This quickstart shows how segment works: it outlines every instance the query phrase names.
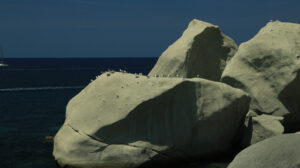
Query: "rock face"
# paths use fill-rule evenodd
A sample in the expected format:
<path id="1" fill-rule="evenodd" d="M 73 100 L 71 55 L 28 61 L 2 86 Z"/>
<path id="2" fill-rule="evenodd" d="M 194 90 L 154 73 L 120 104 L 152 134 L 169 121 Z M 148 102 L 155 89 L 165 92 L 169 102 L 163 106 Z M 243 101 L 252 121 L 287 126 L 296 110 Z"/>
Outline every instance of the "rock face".
<path id="1" fill-rule="evenodd" d="M 274 136 L 279 135 L 284 133 L 284 128 L 281 123 L 280 121 L 282 121 L 283 117 L 272 116 L 270 115 L 266 115 L 262 115 L 254 116 L 250 116 L 246 117 L 246 127 L 247 125 L 246 131 L 246 135 L 244 140 L 243 141 L 244 144 L 241 146 L 248 146 L 254 144 L 263 140 Z"/>
<path id="2" fill-rule="evenodd" d="M 226 36 L 220 31 L 219 27 L 205 22 L 194 19 L 189 24 L 187 29 L 183 33 L 181 37 L 170 46 L 169 46 L 167 50 L 163 52 L 156 64 L 149 74 L 149 75 L 153 76 L 157 75 L 164 76 L 177 76 L 189 78 L 198 77 L 216 81 L 219 81 L 223 70 L 226 64 L 231 58 L 235 53 L 238 48 L 236 44 L 233 40 Z"/>
<path id="3" fill-rule="evenodd" d="M 240 88 L 249 93 L 252 98 L 250 108 L 259 114 L 266 114 L 285 117 L 283 123 L 286 132 L 293 132 L 300 129 L 300 55 L 300 24 L 288 23 L 276 21 L 277 22 L 271 22 L 261 29 L 257 35 L 250 40 L 240 45 L 239 50 L 231 60 L 223 72 L 221 81 L 235 87 Z"/>
<path id="4" fill-rule="evenodd" d="M 60 166 L 81 167 L 103 167 L 107 168 L 114 167 L 135 167 L 165 161 L 185 161 L 193 158 L 214 156 L 227 151 L 234 143 L 238 131 L 248 110 L 250 99 L 243 91 L 231 87 L 225 84 L 197 78 L 192 79 L 172 78 L 155 78 L 122 73 L 104 73 L 90 84 L 71 100 L 67 106 L 65 123 L 55 137 L 53 154 Z"/>
<path id="5" fill-rule="evenodd" d="M 296 134 L 284 134 L 286 135 L 281 135 L 270 138 L 258 143 L 251 146 L 247 148 L 238 154 L 230 164 L 228 168 L 300 168 L 300 135 Z"/>

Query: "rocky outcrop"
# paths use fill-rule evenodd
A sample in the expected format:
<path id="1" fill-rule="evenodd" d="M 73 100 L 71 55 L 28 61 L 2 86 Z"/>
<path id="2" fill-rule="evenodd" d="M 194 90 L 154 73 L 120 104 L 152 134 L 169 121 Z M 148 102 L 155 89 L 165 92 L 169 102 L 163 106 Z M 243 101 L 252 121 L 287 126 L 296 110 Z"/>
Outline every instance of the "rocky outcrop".
<path id="1" fill-rule="evenodd" d="M 220 31 L 219 27 L 206 22 L 200 21 L 194 18 L 189 24 L 187 29 L 183 32 L 182 36 L 164 51 L 155 65 L 149 74 L 151 76 L 159 75 L 160 76 L 170 76 L 175 77 L 177 76 L 189 78 L 198 77 L 216 81 L 219 81 L 224 68 L 227 63 L 235 53 L 237 49 L 236 43 L 230 38 L 225 35 Z"/>
<path id="2" fill-rule="evenodd" d="M 103 167 L 107 168 L 114 167 L 135 167 L 147 164 L 161 163 L 165 161 L 186 161 L 196 158 L 216 156 L 229 150 L 235 142 L 237 133 L 248 110 L 250 98 L 242 91 L 231 87 L 225 84 L 197 78 L 192 79 L 174 78 L 155 78 L 130 74 L 109 72 L 103 74 L 85 88 L 68 103 L 65 123 L 55 137 L 53 154 L 60 166 L 79 167 Z"/>
<path id="3" fill-rule="evenodd" d="M 284 133 L 284 128 L 281 123 L 284 117 L 280 117 L 268 115 L 262 114 L 264 115 L 248 116 L 246 118 L 246 125 L 244 138 L 245 138 L 242 142 L 242 146 L 246 147 L 250 145 L 254 144 L 263 140 L 274 136 L 279 135 Z"/>
<path id="4" fill-rule="evenodd" d="M 259 114 L 265 114 L 284 117 L 283 123 L 286 132 L 293 132 L 300 129 L 300 55 L 300 24 L 288 23 L 276 21 L 269 23 L 259 31 L 257 35 L 247 42 L 241 44 L 238 51 L 226 67 L 222 75 L 222 82 L 241 89 L 249 93 L 252 98 L 250 108 Z"/>
<path id="5" fill-rule="evenodd" d="M 253 145 L 245 149 L 237 155 L 227 168 L 300 168 L 300 135 L 296 134 L 284 134 L 286 135 L 281 135 L 270 138 Z"/>

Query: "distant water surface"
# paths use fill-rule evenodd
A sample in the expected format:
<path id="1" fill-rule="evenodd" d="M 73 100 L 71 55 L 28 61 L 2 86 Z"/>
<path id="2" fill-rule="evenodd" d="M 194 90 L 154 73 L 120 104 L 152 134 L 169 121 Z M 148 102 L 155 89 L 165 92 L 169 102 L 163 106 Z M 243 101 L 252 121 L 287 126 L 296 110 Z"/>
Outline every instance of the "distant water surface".
<path id="1" fill-rule="evenodd" d="M 6 59 L 5 62 L 10 66 L 6 67 L 0 67 L 0 89 L 5 88 L 47 87 L 52 86 L 58 87 L 65 86 L 71 87 L 72 86 L 84 86 L 89 83 L 90 79 L 95 79 L 95 75 L 96 76 L 102 73 L 101 72 L 109 69 L 119 71 L 120 69 L 125 70 L 132 73 L 142 73 L 147 74 L 155 63 L 157 58 L 92 58 L 86 59 L 80 58 L 72 59 L 66 58 L 68 59 L 59 58 L 61 59 Z"/>
<path id="2" fill-rule="evenodd" d="M 75 59 L 5 59 L 5 63 L 9 65 L 8 67 L 0 67 L 0 158 L 0 168 L 57 168 L 56 164 L 52 156 L 53 142 L 45 140 L 45 136 L 54 136 L 64 121 L 65 117 L 65 108 L 68 101 L 93 79 L 107 69 L 116 70 L 122 69 L 132 73 L 140 73 L 147 74 L 156 62 L 157 58 L 79 58 Z M 218 163 L 207 166 L 199 166 L 202 168 L 226 168 L 226 163 Z"/>

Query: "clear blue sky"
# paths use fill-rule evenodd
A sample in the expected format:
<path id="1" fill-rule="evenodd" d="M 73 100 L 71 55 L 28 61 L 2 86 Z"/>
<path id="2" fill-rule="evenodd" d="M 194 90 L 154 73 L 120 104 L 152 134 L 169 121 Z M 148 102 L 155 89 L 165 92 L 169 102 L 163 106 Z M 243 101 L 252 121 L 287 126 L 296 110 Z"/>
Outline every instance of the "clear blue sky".
<path id="1" fill-rule="evenodd" d="M 0 44 L 4 49 L 5 58 L 22 57 L 139 57 L 157 57 L 173 42 L 179 37 L 187 26 L 190 20 L 195 18 L 215 24 L 220 26 L 221 30 L 226 34 L 235 40 L 238 44 L 248 40 L 256 34 L 258 30 L 270 20 L 276 20 L 300 23 L 300 0 L 196 0 L 111 0 L 0 0 Z"/>

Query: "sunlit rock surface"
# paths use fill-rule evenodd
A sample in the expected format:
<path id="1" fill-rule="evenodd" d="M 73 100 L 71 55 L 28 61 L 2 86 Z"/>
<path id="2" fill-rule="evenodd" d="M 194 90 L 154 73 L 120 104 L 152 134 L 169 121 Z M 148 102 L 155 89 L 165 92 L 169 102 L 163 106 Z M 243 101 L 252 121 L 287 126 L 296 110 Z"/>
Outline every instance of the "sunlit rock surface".
<path id="1" fill-rule="evenodd" d="M 228 168 L 300 168 L 300 134 L 286 134 L 284 135 L 279 135 L 265 140 L 255 144 L 245 149 L 238 154 L 230 164 Z"/>
<path id="2" fill-rule="evenodd" d="M 65 123 L 54 138 L 54 156 L 60 166 L 81 167 L 103 167 L 107 168 L 114 167 L 135 167 L 149 164 L 162 163 L 166 161 L 177 162 L 214 156 L 230 150 L 236 139 L 236 135 L 239 131 L 249 107 L 250 98 L 242 91 L 221 83 L 198 78 L 189 79 L 183 78 L 155 78 L 124 73 L 108 72 L 103 74 L 91 83 L 70 101 L 67 107 Z"/>
<path id="3" fill-rule="evenodd" d="M 194 19 L 189 24 L 187 28 L 183 33 L 181 37 L 177 40 L 164 51 L 151 71 L 149 75 L 153 76 L 157 75 L 164 76 L 177 76 L 190 78 L 197 77 L 203 78 L 216 81 L 219 81 L 224 68 L 227 63 L 235 53 L 238 47 L 234 41 L 230 38 L 223 34 L 220 30 L 218 26 L 209 23 Z"/>
<path id="4" fill-rule="evenodd" d="M 248 41 L 240 45 L 239 49 L 228 65 L 226 67 L 222 75 L 222 81 L 234 87 L 240 88 L 245 91 L 248 92 L 252 99 L 250 107 L 251 109 L 259 114 L 266 114 L 284 117 L 283 123 L 286 132 L 292 132 L 300 130 L 300 56 L 300 24 L 275 21 L 276 22 L 270 22 L 258 32 L 258 34 Z"/>

